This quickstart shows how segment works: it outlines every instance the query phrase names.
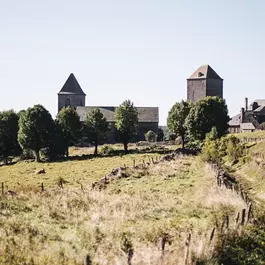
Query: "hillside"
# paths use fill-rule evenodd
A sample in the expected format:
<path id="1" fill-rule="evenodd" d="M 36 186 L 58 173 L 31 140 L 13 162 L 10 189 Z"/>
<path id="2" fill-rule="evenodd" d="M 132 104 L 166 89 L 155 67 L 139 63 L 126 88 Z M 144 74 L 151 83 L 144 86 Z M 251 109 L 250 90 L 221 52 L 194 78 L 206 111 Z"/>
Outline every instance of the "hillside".
<path id="1" fill-rule="evenodd" d="M 191 237 L 188 260 L 196 260 L 202 255 L 211 253 L 213 246 L 208 242 L 214 226 L 220 226 L 226 216 L 232 216 L 246 206 L 242 199 L 233 192 L 217 188 L 214 171 L 198 157 L 190 156 L 179 156 L 171 161 L 161 161 L 147 166 L 148 156 L 156 161 L 158 154 L 153 154 L 133 154 L 124 156 L 102 157 L 84 160 L 42 164 L 20 162 L 11 166 L 0 166 L 0 181 L 8 184 L 17 193 L 12 195 L 8 194 L 1 197 L 0 226 L 0 264 L 28 264 L 32 265 L 67 264 L 84 264 L 84 259 L 87 255 L 93 264 L 126 264 L 129 250 L 132 249 L 132 264 L 160 264 L 163 257 L 163 264 L 184 264 L 185 241 L 190 232 Z M 93 190 L 91 183 L 102 178 L 114 168 L 125 165 L 132 166 L 135 160 L 137 165 L 142 162 L 145 158 L 145 166 L 137 169 L 127 168 L 124 175 L 113 179 L 100 190 L 97 185 Z M 57 184 L 59 177 L 63 177 L 66 182 L 61 189 Z M 40 168 L 45 168 L 47 174 L 37 175 L 33 173 Z M 44 192 L 40 192 L 39 184 L 44 181 Z M 163 253 L 161 240 L 165 242 L 165 248 Z"/>

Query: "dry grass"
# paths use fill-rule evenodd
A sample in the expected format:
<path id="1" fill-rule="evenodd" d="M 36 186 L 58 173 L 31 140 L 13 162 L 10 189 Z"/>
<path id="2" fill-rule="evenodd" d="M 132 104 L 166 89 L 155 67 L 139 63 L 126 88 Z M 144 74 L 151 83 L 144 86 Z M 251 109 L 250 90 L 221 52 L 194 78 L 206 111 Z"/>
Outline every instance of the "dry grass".
<path id="1" fill-rule="evenodd" d="M 63 178 L 67 182 L 67 186 L 74 187 L 82 185 L 84 186 L 101 178 L 112 170 L 113 168 L 123 166 L 125 163 L 128 167 L 133 165 L 133 159 L 137 162 L 144 160 L 148 160 L 149 157 L 160 156 L 156 153 L 140 154 L 132 154 L 109 157 L 97 157 L 88 159 L 82 155 L 92 154 L 94 148 L 71 148 L 70 152 L 71 156 L 75 156 L 79 155 L 75 161 L 68 161 L 48 163 L 39 163 L 28 161 L 22 161 L 13 165 L 5 166 L 0 166 L 0 182 L 5 182 L 5 186 L 14 191 L 29 190 L 39 190 L 41 183 L 44 183 L 45 188 L 49 187 L 56 186 L 59 178 Z M 41 169 L 45 169 L 46 173 L 44 174 L 36 174 L 35 172 Z"/>
<path id="2" fill-rule="evenodd" d="M 195 157 L 180 157 L 175 161 L 163 162 L 143 170 L 127 170 L 129 177 L 115 180 L 110 183 L 104 191 L 91 190 L 90 181 L 103 177 L 93 173 L 98 169 L 103 176 L 112 168 L 125 163 L 132 164 L 132 159 L 142 159 L 144 155 L 129 155 L 124 157 L 98 158 L 93 160 L 46 164 L 47 173 L 46 177 L 53 178 L 60 172 L 67 175 L 62 175 L 71 182 L 63 189 L 52 187 L 53 181 L 47 180 L 51 187 L 43 193 L 19 191 L 17 197 L 6 196 L 0 198 L 0 250 L 4 253 L 0 257 L 0 263 L 12 265 L 23 264 L 37 265 L 64 264 L 83 264 L 85 255 L 89 255 L 94 264 L 126 264 L 127 254 L 123 252 L 121 244 L 125 236 L 132 243 L 134 251 L 132 264 L 161 264 L 161 251 L 158 245 L 160 238 L 164 236 L 167 238 L 166 250 L 163 257 L 163 264 L 183 264 L 183 258 L 184 240 L 188 232 L 192 231 L 192 241 L 191 250 L 196 257 L 206 250 L 205 242 L 215 222 L 222 222 L 222 216 L 233 213 L 243 207 L 242 201 L 230 192 L 223 192 L 216 188 L 213 173 L 205 164 Z M 9 168 L 14 172 L 19 171 L 24 180 L 28 178 L 29 183 L 37 183 L 29 174 L 37 164 L 33 163 L 19 163 Z M 84 191 L 77 187 L 71 179 L 77 176 L 81 172 L 85 172 L 82 179 L 85 187 Z M 1 167 L 1 172 L 7 167 Z"/>

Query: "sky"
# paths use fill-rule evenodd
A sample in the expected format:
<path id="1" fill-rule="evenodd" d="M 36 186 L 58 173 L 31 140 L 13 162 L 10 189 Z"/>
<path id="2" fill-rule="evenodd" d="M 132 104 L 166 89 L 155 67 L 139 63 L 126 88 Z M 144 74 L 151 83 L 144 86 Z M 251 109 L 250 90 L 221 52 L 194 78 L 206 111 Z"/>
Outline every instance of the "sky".
<path id="1" fill-rule="evenodd" d="M 187 98 L 187 79 L 201 64 L 209 64 L 224 80 L 224 97 L 228 106 L 230 116 L 236 115 L 244 104 L 244 98 L 248 97 L 250 102 L 265 98 L 264 66 L 265 60 L 265 1 L 261 0 L 192 0 L 74 0 L 0 0 L 0 110 L 13 109 L 17 111 L 39 104 L 45 106 L 55 118 L 57 111 L 57 94 L 70 74 L 73 72 L 86 95 L 86 105 L 117 106 L 127 99 L 132 100 L 135 106 L 159 106 L 160 125 L 166 125 L 168 112 L 174 103 Z"/>

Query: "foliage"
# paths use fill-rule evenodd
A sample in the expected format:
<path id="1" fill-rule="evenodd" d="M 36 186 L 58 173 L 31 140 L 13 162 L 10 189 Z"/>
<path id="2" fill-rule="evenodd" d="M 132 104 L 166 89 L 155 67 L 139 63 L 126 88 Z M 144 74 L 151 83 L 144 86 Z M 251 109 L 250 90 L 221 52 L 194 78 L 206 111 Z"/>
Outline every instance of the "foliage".
<path id="1" fill-rule="evenodd" d="M 95 109 L 91 110 L 88 114 L 84 123 L 84 130 L 89 142 L 94 144 L 95 148 L 94 154 L 97 155 L 98 153 L 97 149 L 99 142 L 105 138 L 106 137 L 106 133 L 109 129 L 109 125 L 106 119 L 100 111 L 98 107 Z"/>
<path id="2" fill-rule="evenodd" d="M 68 140 L 66 138 L 61 126 L 58 122 L 59 121 L 55 120 L 54 128 L 50 132 L 50 137 L 48 142 L 47 143 L 46 147 L 41 150 L 42 155 L 48 160 L 51 161 L 55 161 L 61 158 L 65 157 L 66 153 L 68 156 L 67 148 L 68 144 Z"/>
<path id="3" fill-rule="evenodd" d="M 20 152 L 20 148 L 17 140 L 18 128 L 18 115 L 12 110 L 8 110 L 10 111 L 6 111 L 0 112 L 0 159 L 3 158 L 5 164 L 9 163 L 8 162 L 8 156 L 14 156 L 19 154 Z"/>
<path id="4" fill-rule="evenodd" d="M 228 265 L 244 265 L 265 264 L 265 235 L 264 228 L 262 227 L 249 226 L 248 228 L 244 230 L 241 234 L 235 233 L 231 233 L 227 236 L 226 234 L 224 239 L 222 236 L 219 243 L 219 245 L 216 250 L 216 256 L 221 264 Z"/>
<path id="5" fill-rule="evenodd" d="M 31 108 L 29 108 L 25 111 L 21 112 L 19 122 L 18 141 L 22 149 L 31 149 L 34 153 L 36 161 L 40 162 L 40 150 L 48 145 L 51 140 L 51 133 L 54 129 L 54 122 L 50 114 L 42 105 L 36 105 Z"/>
<path id="6" fill-rule="evenodd" d="M 222 159 L 222 156 L 219 148 L 220 144 L 220 140 L 218 138 L 216 127 L 213 127 L 210 132 L 206 134 L 206 138 L 202 149 L 202 154 L 201 156 L 204 162 L 205 161 L 215 163 L 220 163 Z"/>
<path id="7" fill-rule="evenodd" d="M 259 126 L 258 128 L 261 130 L 265 130 L 265 122 L 262 122 Z"/>
<path id="8" fill-rule="evenodd" d="M 228 158 L 232 161 L 238 160 L 239 158 L 243 156 L 243 147 L 240 143 L 240 140 L 236 137 L 232 135 L 232 136 L 229 137 L 227 142 L 227 146 L 226 151 L 227 149 L 227 154 Z"/>
<path id="9" fill-rule="evenodd" d="M 228 125 L 229 119 L 227 106 L 224 100 L 218 97 L 206 97 L 196 102 L 191 109 L 187 118 L 185 126 L 186 126 L 190 137 L 195 140 L 201 140 L 205 139 L 205 135 L 213 128 L 211 127 L 216 127 L 218 134 L 218 138 L 226 134 L 228 129 Z"/>
<path id="10" fill-rule="evenodd" d="M 169 112 L 169 114 L 167 120 L 167 125 L 169 129 L 169 131 L 173 133 L 177 136 L 180 136 L 182 140 L 182 147 L 184 147 L 185 138 L 187 130 L 185 123 L 187 117 L 190 111 L 191 105 L 188 103 L 182 100 L 182 101 L 178 103 L 178 102 L 174 104 Z"/>
<path id="11" fill-rule="evenodd" d="M 103 145 L 100 150 L 100 153 L 104 155 L 111 155 L 115 153 L 115 151 L 113 147 L 109 145 Z"/>
<path id="12" fill-rule="evenodd" d="M 63 139 L 65 144 L 65 153 L 68 158 L 68 152 L 69 146 L 73 144 L 76 140 L 79 134 L 81 126 L 80 120 L 76 110 L 70 107 L 65 107 L 60 110 L 61 111 L 57 114 L 56 121 L 60 127 L 62 134 Z"/>
<path id="13" fill-rule="evenodd" d="M 125 100 L 115 111 L 115 126 L 118 132 L 120 140 L 121 140 L 124 146 L 124 149 L 126 153 L 128 149 L 128 145 L 129 141 L 133 140 L 136 135 L 137 135 L 138 129 L 138 113 L 137 109 L 130 100 Z"/>
<path id="14" fill-rule="evenodd" d="M 238 138 L 232 135 L 230 136 L 225 136 L 220 139 L 218 139 L 217 129 L 214 126 L 210 132 L 206 134 L 206 138 L 202 149 L 202 153 L 201 158 L 205 161 L 216 163 L 221 163 L 224 156 L 227 156 L 228 159 L 233 162 L 237 160 L 241 157 L 243 156 L 243 146 Z"/>
<path id="15" fill-rule="evenodd" d="M 164 140 L 164 132 L 162 128 L 158 128 L 157 135 L 157 141 L 159 142 Z"/>
<path id="16" fill-rule="evenodd" d="M 157 137 L 157 135 L 151 130 L 150 130 L 145 134 L 145 138 L 147 142 L 155 142 Z"/>

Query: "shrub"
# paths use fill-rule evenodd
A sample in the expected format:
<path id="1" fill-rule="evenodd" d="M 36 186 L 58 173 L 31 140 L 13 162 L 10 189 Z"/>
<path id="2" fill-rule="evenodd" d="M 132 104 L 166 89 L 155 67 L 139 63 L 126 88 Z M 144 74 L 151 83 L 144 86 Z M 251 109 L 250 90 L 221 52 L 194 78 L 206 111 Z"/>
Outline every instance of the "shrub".
<path id="1" fill-rule="evenodd" d="M 202 149 L 202 157 L 203 161 L 205 161 L 215 163 L 220 163 L 222 160 L 221 153 L 219 148 L 220 144 L 220 140 L 218 138 L 216 127 L 213 127 L 210 132 L 206 134 L 206 137 L 204 145 Z"/>
<path id="2" fill-rule="evenodd" d="M 115 151 L 112 146 L 108 145 L 103 145 L 100 150 L 100 153 L 104 155 L 111 155 L 115 153 Z"/>
<path id="3" fill-rule="evenodd" d="M 152 131 L 150 129 L 145 135 L 145 137 L 146 141 L 151 142 L 155 142 L 156 140 L 157 135 Z"/>
<path id="4" fill-rule="evenodd" d="M 264 249 L 265 241 L 265 233 L 263 228 L 257 227 L 248 227 L 248 228 L 241 233 L 242 234 L 232 233 L 230 234 L 224 238 L 221 237 L 219 244 L 216 250 L 216 255 L 219 261 L 219 264 L 230 265 L 230 264 L 237 265 L 260 264 L 264 264 L 265 256 L 265 247 Z"/>
<path id="5" fill-rule="evenodd" d="M 226 151 L 227 153 L 228 159 L 232 161 L 238 160 L 239 158 L 243 156 L 243 148 L 242 144 L 241 144 L 239 139 L 232 135 L 228 138 Z"/>

